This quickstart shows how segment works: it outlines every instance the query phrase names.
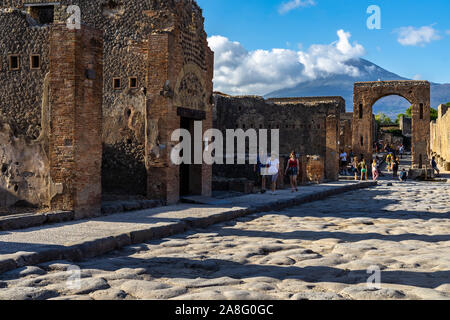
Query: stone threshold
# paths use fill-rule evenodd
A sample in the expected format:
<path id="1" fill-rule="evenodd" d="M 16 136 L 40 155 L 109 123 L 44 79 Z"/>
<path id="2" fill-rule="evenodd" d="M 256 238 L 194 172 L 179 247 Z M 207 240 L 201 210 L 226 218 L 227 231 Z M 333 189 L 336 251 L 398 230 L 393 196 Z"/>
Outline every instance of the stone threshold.
<path id="1" fill-rule="evenodd" d="M 36 213 L 27 213 L 11 215 L 0 217 L 0 231 L 17 230 L 40 226 L 46 224 L 52 224 L 66 222 L 75 220 L 74 212 L 70 211 L 52 211 L 54 212 Z M 161 201 L 155 200 L 136 200 L 134 201 L 109 201 L 102 203 L 102 207 L 101 210 L 102 216 L 132 211 L 155 208 L 163 205 Z"/>
<path id="2" fill-rule="evenodd" d="M 67 246 L 63 245 L 53 245 L 43 246 L 34 252 L 27 252 L 21 251 L 10 254 L 0 254 L 0 274 L 24 266 L 36 265 L 50 261 L 59 260 L 79 261 L 83 259 L 91 258 L 105 254 L 112 251 L 117 250 L 129 245 L 138 244 L 153 240 L 160 239 L 176 234 L 182 233 L 190 229 L 199 228 L 205 228 L 211 225 L 232 220 L 250 214 L 276 211 L 295 206 L 324 199 L 328 197 L 343 193 L 376 186 L 377 182 L 363 182 L 340 186 L 330 189 L 308 194 L 300 195 L 290 199 L 276 200 L 262 204 L 254 203 L 246 208 L 241 207 L 229 209 L 225 209 L 218 213 L 211 213 L 201 217 L 187 217 L 171 222 L 167 222 L 163 224 L 149 224 L 145 229 L 139 228 L 115 235 L 113 230 L 111 230 L 112 235 L 96 239 L 92 239 L 72 244 Z"/>

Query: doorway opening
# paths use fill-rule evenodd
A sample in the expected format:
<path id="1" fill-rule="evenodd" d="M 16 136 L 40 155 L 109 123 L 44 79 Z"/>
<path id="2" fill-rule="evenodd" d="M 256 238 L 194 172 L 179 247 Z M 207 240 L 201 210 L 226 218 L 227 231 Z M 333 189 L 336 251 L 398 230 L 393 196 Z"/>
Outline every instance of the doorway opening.
<path id="1" fill-rule="evenodd" d="M 374 157 L 382 163 L 384 170 L 395 175 L 396 172 L 404 168 L 408 171 L 411 166 L 411 139 L 412 135 L 411 116 L 411 103 L 401 96 L 393 94 L 382 98 L 376 101 L 372 108 L 375 119 L 374 145 L 373 148 Z M 396 160 L 398 160 L 398 166 L 395 166 Z"/>
<path id="2" fill-rule="evenodd" d="M 186 117 L 180 117 L 180 128 L 185 129 L 189 131 L 192 138 L 191 143 L 191 159 L 190 164 L 181 163 L 179 170 L 180 196 L 201 195 L 202 185 L 202 164 L 194 164 L 194 145 L 193 141 L 194 133 L 194 125 L 195 119 Z M 183 151 L 180 156 L 184 157 Z"/>

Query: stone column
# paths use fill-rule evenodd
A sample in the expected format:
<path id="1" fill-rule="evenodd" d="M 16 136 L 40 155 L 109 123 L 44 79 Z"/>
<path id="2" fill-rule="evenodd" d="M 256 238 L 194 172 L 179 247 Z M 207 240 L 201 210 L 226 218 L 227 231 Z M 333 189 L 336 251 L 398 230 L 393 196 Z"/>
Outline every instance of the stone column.
<path id="1" fill-rule="evenodd" d="M 329 180 L 335 181 L 339 179 L 339 133 L 340 125 L 338 117 L 335 115 L 331 115 L 326 118 L 326 150 L 325 165 L 325 178 Z"/>
<path id="2" fill-rule="evenodd" d="M 352 127 L 353 131 L 352 144 L 353 151 L 355 155 L 361 162 L 361 156 L 365 158 L 367 162 L 371 162 L 373 155 L 373 123 L 372 106 L 365 106 L 366 101 L 356 101 L 355 99 L 354 104 L 353 120 Z M 355 87 L 355 91 L 357 90 Z"/>
<path id="3" fill-rule="evenodd" d="M 99 215 L 101 211 L 102 114 L 103 82 L 103 36 L 102 32 L 83 25 L 80 30 L 69 30 L 65 24 L 57 24 L 52 26 L 50 41 L 50 79 L 49 83 L 50 127 L 49 152 L 50 156 L 50 174 L 53 181 L 60 189 L 51 196 L 50 205 L 52 210 L 65 210 L 74 211 L 76 219 Z"/>
<path id="4" fill-rule="evenodd" d="M 425 99 L 421 102 L 413 104 L 412 109 L 412 138 L 411 142 L 412 146 L 412 168 L 421 168 L 426 166 L 424 165 L 429 165 L 429 161 L 428 157 L 430 150 L 430 104 L 429 99 Z"/>

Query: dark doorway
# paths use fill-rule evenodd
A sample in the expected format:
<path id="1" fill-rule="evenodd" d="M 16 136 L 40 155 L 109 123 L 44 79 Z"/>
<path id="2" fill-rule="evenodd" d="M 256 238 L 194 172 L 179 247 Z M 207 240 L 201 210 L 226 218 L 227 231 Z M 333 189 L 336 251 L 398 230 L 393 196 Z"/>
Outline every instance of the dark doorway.
<path id="1" fill-rule="evenodd" d="M 202 187 L 201 183 L 202 171 L 202 164 L 194 164 L 194 124 L 195 120 L 191 118 L 184 117 L 180 117 L 180 128 L 185 129 L 189 131 L 191 135 L 191 159 L 190 163 L 184 163 L 180 165 L 180 175 L 179 179 L 180 185 L 180 196 L 197 195 L 201 195 Z M 183 153 L 180 155 L 183 156 Z"/>

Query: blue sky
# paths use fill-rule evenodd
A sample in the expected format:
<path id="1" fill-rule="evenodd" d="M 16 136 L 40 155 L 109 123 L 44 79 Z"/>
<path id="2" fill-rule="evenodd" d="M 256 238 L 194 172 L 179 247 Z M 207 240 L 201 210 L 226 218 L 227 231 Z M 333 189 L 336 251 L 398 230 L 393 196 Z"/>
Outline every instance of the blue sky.
<path id="1" fill-rule="evenodd" d="M 450 0 L 440 0 L 419 1 L 413 0 L 243 0 L 196 0 L 204 11 L 206 31 L 210 37 L 218 35 L 224 37 L 231 43 L 238 42 L 241 48 L 251 53 L 256 50 L 266 50 L 269 54 L 275 48 L 306 52 L 314 45 L 329 45 L 338 40 L 337 31 L 342 30 L 346 33 L 348 41 L 358 53 L 354 53 L 354 57 L 362 57 L 390 71 L 405 77 L 421 79 L 442 83 L 450 83 L 450 18 Z M 381 10 L 381 30 L 368 30 L 366 22 L 370 15 L 366 12 L 369 5 L 377 5 Z M 291 2 L 291 10 L 282 11 L 282 6 Z M 364 48 L 364 54 L 355 49 L 356 44 Z M 225 45 L 223 42 L 221 47 L 215 46 L 220 51 Z"/>

